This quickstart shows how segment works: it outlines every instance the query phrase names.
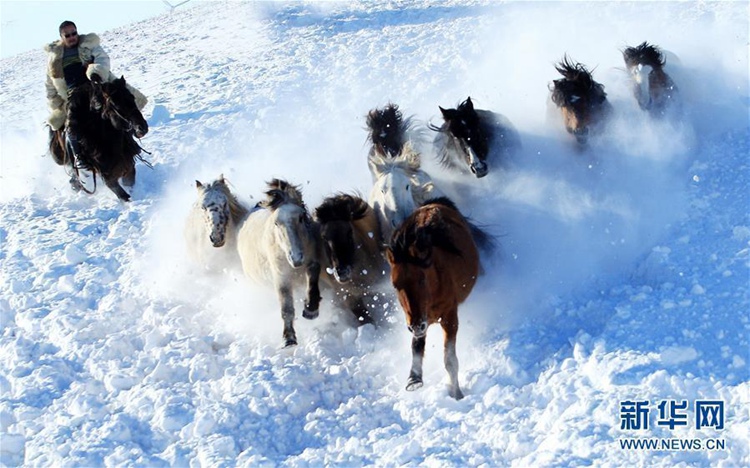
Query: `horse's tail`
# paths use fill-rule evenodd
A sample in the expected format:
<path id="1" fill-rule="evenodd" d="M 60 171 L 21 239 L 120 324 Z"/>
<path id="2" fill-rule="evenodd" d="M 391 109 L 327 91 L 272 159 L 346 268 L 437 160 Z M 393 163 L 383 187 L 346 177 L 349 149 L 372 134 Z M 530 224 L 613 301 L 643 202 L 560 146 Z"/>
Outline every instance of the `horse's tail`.
<path id="1" fill-rule="evenodd" d="M 478 248 L 487 254 L 490 255 L 494 254 L 497 250 L 498 244 L 496 236 L 488 232 L 485 227 L 481 227 L 469 218 L 465 218 L 473 239 Z"/>
<path id="2" fill-rule="evenodd" d="M 51 128 L 49 130 L 49 152 L 56 164 L 63 166 L 66 162 L 64 142 L 65 140 L 63 132 L 63 129 L 55 130 Z"/>

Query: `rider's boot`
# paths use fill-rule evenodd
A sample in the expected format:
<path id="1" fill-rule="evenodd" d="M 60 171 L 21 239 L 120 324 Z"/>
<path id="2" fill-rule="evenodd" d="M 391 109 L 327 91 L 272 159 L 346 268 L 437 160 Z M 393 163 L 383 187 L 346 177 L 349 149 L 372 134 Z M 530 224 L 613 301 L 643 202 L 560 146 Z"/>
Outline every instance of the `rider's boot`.
<path id="1" fill-rule="evenodd" d="M 66 132 L 66 136 L 68 151 L 72 156 L 71 161 L 74 171 L 70 183 L 73 190 L 78 191 L 84 189 L 88 192 L 94 192 L 96 187 L 95 184 L 95 177 L 92 172 L 84 167 L 80 159 L 80 145 L 76 136 L 68 130 Z"/>

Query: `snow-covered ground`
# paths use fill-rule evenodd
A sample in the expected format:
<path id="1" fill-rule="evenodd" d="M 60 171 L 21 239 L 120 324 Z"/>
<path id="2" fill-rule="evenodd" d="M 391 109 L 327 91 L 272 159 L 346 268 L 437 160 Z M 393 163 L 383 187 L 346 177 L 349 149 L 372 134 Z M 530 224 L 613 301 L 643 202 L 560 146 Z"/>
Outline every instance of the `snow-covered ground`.
<path id="1" fill-rule="evenodd" d="M 132 203 L 123 204 L 104 188 L 92 197 L 70 191 L 65 173 L 45 154 L 44 54 L 39 49 L 0 61 L 0 267 L 0 464 L 39 466 L 427 465 L 432 466 L 748 466 L 750 462 L 750 262 L 748 12 L 747 2 L 525 3 L 411 1 L 322 3 L 210 2 L 100 34 L 115 69 L 152 99 L 145 112 L 152 129 L 143 141 L 154 169 L 140 165 Z M 429 330 L 423 389 L 406 393 L 411 339 L 389 289 L 380 296 L 384 325 L 354 328 L 348 315 L 324 299 L 317 321 L 296 320 L 300 346 L 281 351 L 281 318 L 275 294 L 232 269 L 213 275 L 188 262 L 181 229 L 196 195 L 195 178 L 207 183 L 223 173 L 243 202 L 251 205 L 262 196 L 265 181 L 278 176 L 300 185 L 310 208 L 335 191 L 370 192 L 363 119 L 368 110 L 393 101 L 423 126 L 470 95 L 477 106 L 506 114 L 520 132 L 524 149 L 507 167 L 480 180 L 446 173 L 425 146 L 423 165 L 468 215 L 497 234 L 501 246 L 468 301 L 460 308 L 459 375 L 466 398 L 456 402 L 447 395 L 440 330 Z M 552 65 L 566 53 L 593 69 L 617 112 L 612 129 L 582 152 L 547 114 L 547 85 L 557 75 Z M 669 51 L 667 67 L 685 97 L 685 117 L 679 122 L 655 122 L 639 110 L 629 90 L 619 50 L 647 39 Z M 700 450 L 626 449 L 620 443 L 634 439 L 702 443 Z M 722 402 L 724 428 L 699 427 L 698 401 Z M 686 400 L 687 426 L 670 429 L 658 405 Z M 627 428 L 628 402 L 647 402 L 649 429 Z"/>

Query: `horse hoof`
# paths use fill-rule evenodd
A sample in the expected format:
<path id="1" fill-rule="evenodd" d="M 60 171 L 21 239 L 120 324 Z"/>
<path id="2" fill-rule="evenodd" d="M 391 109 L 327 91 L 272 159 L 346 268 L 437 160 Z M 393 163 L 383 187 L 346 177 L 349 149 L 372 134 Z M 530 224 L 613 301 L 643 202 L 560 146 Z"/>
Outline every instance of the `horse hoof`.
<path id="1" fill-rule="evenodd" d="M 422 387 L 423 386 L 423 382 L 422 380 L 414 379 L 410 379 L 408 383 L 407 382 L 406 390 L 409 391 L 414 391 Z"/>
<path id="2" fill-rule="evenodd" d="M 286 339 L 284 344 L 283 349 L 288 349 L 298 345 L 298 343 L 296 339 L 294 338 L 288 338 L 290 339 Z"/>
<path id="3" fill-rule="evenodd" d="M 453 398 L 457 400 L 460 400 L 464 398 L 464 395 L 460 389 L 461 388 L 457 388 L 454 390 L 449 390 L 449 395 Z"/>
<path id="4" fill-rule="evenodd" d="M 309 310 L 305 307 L 302 314 L 305 319 L 307 319 L 311 320 L 316 319 L 319 315 L 319 310 Z"/>

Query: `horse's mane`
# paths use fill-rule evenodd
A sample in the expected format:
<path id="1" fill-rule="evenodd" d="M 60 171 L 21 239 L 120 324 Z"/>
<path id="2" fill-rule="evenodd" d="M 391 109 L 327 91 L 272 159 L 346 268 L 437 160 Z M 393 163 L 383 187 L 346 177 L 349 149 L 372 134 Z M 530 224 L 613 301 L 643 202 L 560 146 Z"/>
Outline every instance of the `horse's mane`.
<path id="1" fill-rule="evenodd" d="M 495 237 L 480 227 L 471 219 L 463 215 L 452 200 L 444 196 L 426 200 L 422 205 L 423 206 L 430 204 L 436 204 L 448 207 L 458 212 L 462 216 L 469 227 L 473 240 L 477 246 L 490 253 L 494 252 L 497 247 L 497 241 Z"/>
<path id="2" fill-rule="evenodd" d="M 424 201 L 421 206 L 432 204 L 436 204 L 448 207 L 456 211 L 460 212 L 454 202 L 446 196 L 431 198 Z"/>
<path id="3" fill-rule="evenodd" d="M 441 216 L 432 217 L 430 224 L 417 224 L 417 216 L 410 216 L 392 235 L 389 248 L 393 256 L 394 263 L 409 263 L 424 267 L 428 266 L 426 259 L 415 256 L 410 252 L 410 247 L 414 246 L 418 252 L 427 252 L 433 247 L 437 247 L 455 255 L 461 255 L 461 251 L 457 248 L 450 235 L 451 225 Z M 451 200 L 446 197 L 441 197 L 426 201 L 425 205 L 431 203 L 448 207 L 457 211 L 462 217 Z"/>
<path id="4" fill-rule="evenodd" d="M 578 62 L 572 62 L 566 54 L 561 62 L 556 64 L 555 68 L 565 79 L 561 79 L 553 80 L 553 85 L 551 99 L 557 106 L 561 107 L 566 105 L 570 97 L 576 96 L 580 97 L 588 95 L 595 97 L 597 102 L 603 102 L 607 96 L 604 90 L 604 86 L 593 80 L 592 73 L 582 64 Z"/>
<path id="5" fill-rule="evenodd" d="M 315 211 L 315 216 L 320 222 L 325 223 L 335 221 L 355 221 L 364 218 L 370 208 L 366 201 L 360 197 L 347 194 L 340 193 L 333 196 L 327 197 Z"/>
<path id="6" fill-rule="evenodd" d="M 238 199 L 231 191 L 223 174 L 220 178 L 203 187 L 206 192 L 214 190 L 220 191 L 226 198 L 228 203 L 233 223 L 237 224 L 245 218 L 249 212 L 249 211 Z"/>
<path id="7" fill-rule="evenodd" d="M 627 47 L 623 52 L 623 57 L 627 67 L 631 68 L 640 64 L 650 66 L 655 69 L 661 68 L 665 65 L 666 61 L 660 49 L 656 46 L 644 41 L 643 43 L 635 47 Z"/>
<path id="8" fill-rule="evenodd" d="M 300 187 L 290 184 L 284 180 L 274 178 L 274 179 L 267 183 L 269 190 L 265 192 L 266 200 L 261 201 L 260 205 L 269 209 L 274 210 L 285 203 L 292 203 L 299 206 L 306 211 L 308 211 L 303 201 Z"/>
<path id="9" fill-rule="evenodd" d="M 410 142 L 406 142 L 398 156 L 393 158 L 387 158 L 380 154 L 376 154 L 369 156 L 372 162 L 375 170 L 375 177 L 377 178 L 396 169 L 402 169 L 411 176 L 421 169 L 421 155 L 412 146 Z"/>
<path id="10" fill-rule="evenodd" d="M 406 142 L 407 138 L 406 136 L 412 125 L 412 117 L 404 118 L 402 113 L 399 109 L 398 105 L 390 103 L 381 109 L 373 109 L 369 111 L 366 120 L 366 124 L 369 131 L 367 138 L 374 146 L 384 148 L 391 148 L 400 150 Z"/>

